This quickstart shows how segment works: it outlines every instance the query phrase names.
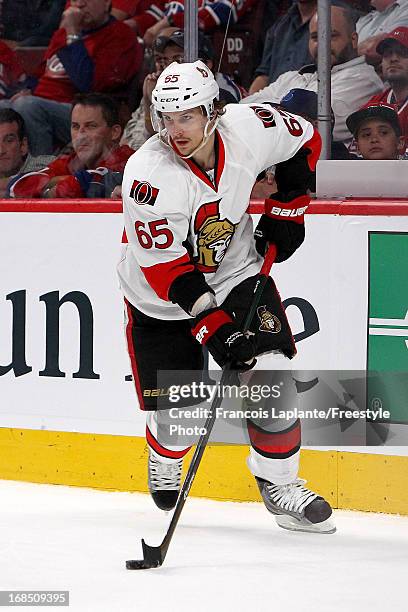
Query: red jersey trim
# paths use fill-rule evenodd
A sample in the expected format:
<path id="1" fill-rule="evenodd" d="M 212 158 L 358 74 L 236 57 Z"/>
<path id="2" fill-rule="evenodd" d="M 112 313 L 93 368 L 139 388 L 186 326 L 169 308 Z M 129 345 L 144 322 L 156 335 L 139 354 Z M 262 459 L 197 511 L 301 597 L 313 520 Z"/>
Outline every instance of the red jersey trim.
<path id="1" fill-rule="evenodd" d="M 215 140 L 214 144 L 215 150 L 215 165 L 214 169 L 215 185 L 213 183 L 206 172 L 191 158 L 183 160 L 186 162 L 190 169 L 199 179 L 216 192 L 225 166 L 225 146 L 218 130 L 215 130 Z M 171 143 L 176 152 L 180 155 L 180 153 L 175 145 Z"/>
<path id="2" fill-rule="evenodd" d="M 214 273 L 215 269 L 215 266 L 210 266 L 203 264 L 196 263 L 196 269 L 201 272 L 206 273 Z"/>
<path id="3" fill-rule="evenodd" d="M 186 254 L 172 261 L 161 263 L 148 267 L 141 267 L 147 281 L 161 299 L 169 301 L 168 293 L 172 284 L 175 279 L 185 273 L 194 271 L 195 268 L 188 254 Z"/>
<path id="4" fill-rule="evenodd" d="M 217 129 L 215 132 L 215 152 L 216 156 L 215 169 L 215 181 L 217 190 L 225 165 L 225 146 L 222 139 L 220 134 Z"/>
<path id="5" fill-rule="evenodd" d="M 304 149 L 309 149 L 309 153 L 307 157 L 308 163 L 310 170 L 314 172 L 316 169 L 317 162 L 320 156 L 322 145 L 322 140 L 320 134 L 315 128 L 312 138 L 305 143 L 302 147 Z"/>

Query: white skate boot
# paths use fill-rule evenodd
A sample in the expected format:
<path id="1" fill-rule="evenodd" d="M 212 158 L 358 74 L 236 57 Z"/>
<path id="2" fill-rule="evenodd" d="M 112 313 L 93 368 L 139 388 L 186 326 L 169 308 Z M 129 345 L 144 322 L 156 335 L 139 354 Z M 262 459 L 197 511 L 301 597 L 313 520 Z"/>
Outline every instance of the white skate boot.
<path id="1" fill-rule="evenodd" d="M 148 484 L 151 495 L 156 505 L 162 510 L 168 511 L 173 509 L 176 504 L 181 484 L 181 479 L 183 459 L 177 459 L 165 462 L 156 454 L 149 449 L 148 470 Z"/>
<path id="2" fill-rule="evenodd" d="M 335 524 L 328 518 L 332 515 L 332 509 L 330 505 L 326 500 L 307 488 L 303 486 L 307 481 L 298 478 L 289 484 L 281 485 L 274 484 L 258 477 L 255 477 L 261 494 L 266 507 L 275 517 L 277 524 L 282 528 L 294 531 L 300 531 L 320 533 L 334 533 L 336 530 Z"/>

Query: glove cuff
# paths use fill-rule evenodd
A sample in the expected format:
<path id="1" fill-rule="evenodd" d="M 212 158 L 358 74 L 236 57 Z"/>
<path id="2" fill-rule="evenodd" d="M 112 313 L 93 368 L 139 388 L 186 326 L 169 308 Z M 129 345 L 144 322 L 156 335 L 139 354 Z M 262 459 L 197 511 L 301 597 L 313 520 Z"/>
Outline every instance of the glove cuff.
<path id="1" fill-rule="evenodd" d="M 186 313 L 190 315 L 193 307 L 197 301 L 203 294 L 210 293 L 214 294 L 214 292 L 208 284 L 207 284 L 203 273 L 196 270 L 191 271 L 193 272 L 187 272 L 177 277 L 172 283 L 168 292 L 169 299 L 174 303 L 178 304 Z"/>
<path id="2" fill-rule="evenodd" d="M 205 345 L 221 326 L 234 321 L 227 312 L 219 308 L 215 308 L 202 312 L 195 320 L 194 325 L 192 328 L 192 334 L 200 344 Z"/>
<path id="3" fill-rule="evenodd" d="M 310 196 L 305 194 L 294 198 L 288 202 L 283 202 L 277 199 L 269 198 L 265 199 L 265 213 L 267 216 L 276 220 L 288 220 L 293 221 L 299 224 L 304 224 L 304 214 L 306 211 L 310 202 Z"/>

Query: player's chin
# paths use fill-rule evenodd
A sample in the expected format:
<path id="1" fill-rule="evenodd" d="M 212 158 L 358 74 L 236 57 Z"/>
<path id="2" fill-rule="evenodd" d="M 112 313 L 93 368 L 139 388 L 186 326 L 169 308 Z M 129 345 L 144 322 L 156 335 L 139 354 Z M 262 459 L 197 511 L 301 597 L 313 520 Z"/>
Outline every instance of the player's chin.
<path id="1" fill-rule="evenodd" d="M 388 155 L 386 154 L 384 150 L 380 149 L 376 149 L 372 151 L 370 151 L 366 154 L 365 159 L 370 160 L 380 160 L 389 159 Z"/>
<path id="2" fill-rule="evenodd" d="M 401 74 L 405 73 L 404 72 L 402 68 L 398 66 L 391 66 L 393 67 L 389 67 L 387 71 L 385 72 L 385 76 L 395 76 Z"/>

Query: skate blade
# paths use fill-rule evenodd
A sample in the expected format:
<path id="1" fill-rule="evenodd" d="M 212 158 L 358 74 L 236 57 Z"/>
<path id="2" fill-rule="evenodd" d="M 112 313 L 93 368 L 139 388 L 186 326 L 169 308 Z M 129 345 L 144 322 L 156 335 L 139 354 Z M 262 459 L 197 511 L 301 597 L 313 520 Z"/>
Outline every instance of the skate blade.
<path id="1" fill-rule="evenodd" d="M 331 534 L 336 532 L 336 527 L 334 523 L 330 518 L 320 523 L 314 524 L 307 521 L 302 522 L 290 516 L 286 515 L 275 515 L 275 519 L 277 523 L 281 528 L 292 531 L 296 531 L 314 533 L 327 534 Z"/>

